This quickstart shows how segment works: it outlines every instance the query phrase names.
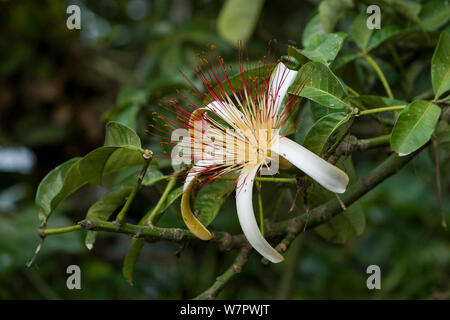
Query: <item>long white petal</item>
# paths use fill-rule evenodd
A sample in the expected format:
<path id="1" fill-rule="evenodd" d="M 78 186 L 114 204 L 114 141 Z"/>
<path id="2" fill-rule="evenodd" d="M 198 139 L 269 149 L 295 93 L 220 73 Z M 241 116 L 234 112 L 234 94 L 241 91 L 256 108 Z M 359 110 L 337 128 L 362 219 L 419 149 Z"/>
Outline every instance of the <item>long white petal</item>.
<path id="1" fill-rule="evenodd" d="M 243 118 L 244 117 L 242 112 L 240 111 L 233 105 L 223 101 L 213 101 L 206 106 L 205 109 L 210 111 L 212 112 L 228 123 L 228 124 L 232 126 L 236 126 L 236 122 Z"/>
<path id="2" fill-rule="evenodd" d="M 296 77 L 298 72 L 287 68 L 284 64 L 280 62 L 276 67 L 271 76 L 270 85 L 269 103 L 268 106 L 272 106 L 273 110 L 274 110 L 273 114 L 277 115 L 282 102 L 289 88 L 294 81 Z"/>
<path id="3" fill-rule="evenodd" d="M 346 173 L 297 143 L 285 137 L 279 138 L 279 143 L 274 145 L 271 149 L 290 162 L 324 187 L 329 190 L 336 193 L 341 193 L 345 192 L 349 179 Z"/>
<path id="4" fill-rule="evenodd" d="M 274 263 L 280 262 L 284 260 L 283 256 L 274 249 L 270 245 L 261 234 L 254 214 L 252 203 L 252 193 L 255 176 L 258 170 L 258 165 L 249 169 L 243 170 L 240 175 L 237 183 L 236 196 L 236 203 L 238 216 L 242 230 L 250 244 L 254 247 L 253 248 L 270 261 Z"/>

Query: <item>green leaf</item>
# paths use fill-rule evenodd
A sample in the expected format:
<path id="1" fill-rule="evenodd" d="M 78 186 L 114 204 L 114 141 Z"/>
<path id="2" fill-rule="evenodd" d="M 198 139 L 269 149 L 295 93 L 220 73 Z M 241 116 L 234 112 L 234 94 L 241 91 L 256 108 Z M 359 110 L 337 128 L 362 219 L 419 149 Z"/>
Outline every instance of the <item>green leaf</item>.
<path id="1" fill-rule="evenodd" d="M 392 25 L 387 25 L 389 26 L 384 26 L 379 30 L 376 31 L 370 39 L 369 43 L 368 44 L 368 51 L 369 51 L 377 47 L 381 44 L 399 34 L 400 33 L 400 29 L 396 26 Z"/>
<path id="2" fill-rule="evenodd" d="M 134 146 L 139 148 L 141 147 L 141 143 L 140 139 L 136 133 L 130 128 L 118 122 L 107 122 L 106 129 L 104 146 L 129 146 L 127 145 Z"/>
<path id="3" fill-rule="evenodd" d="M 328 108 L 321 105 L 312 101 L 310 101 L 310 107 L 311 111 L 314 121 L 316 121 L 325 116 L 332 113 L 341 112 L 345 112 L 347 108 Z"/>
<path id="4" fill-rule="evenodd" d="M 308 104 L 313 103 L 312 101 L 308 100 L 307 100 L 304 107 L 300 110 L 300 113 L 298 117 L 298 123 L 300 124 L 294 136 L 294 140 L 299 143 L 302 144 L 303 140 L 310 128 L 314 124 L 315 120 L 312 115 L 311 108 L 308 108 Z M 325 108 L 328 109 L 330 108 Z"/>
<path id="5" fill-rule="evenodd" d="M 134 166 L 136 167 L 131 167 L 120 171 L 114 179 L 113 185 L 123 185 L 134 186 L 142 169 L 143 168 L 139 166 Z M 162 172 L 157 169 L 153 167 L 149 167 L 147 171 L 141 184 L 143 186 L 150 186 L 162 180 L 166 179 Z"/>
<path id="6" fill-rule="evenodd" d="M 316 35 L 320 34 L 324 34 L 326 33 L 321 22 L 320 14 L 316 14 L 318 15 L 313 16 L 308 22 L 303 32 L 302 39 L 302 43 L 303 47 L 308 47 L 311 39 Z"/>
<path id="7" fill-rule="evenodd" d="M 341 17 L 344 11 L 353 1 L 347 0 L 325 0 L 320 3 L 318 10 L 319 10 L 320 19 L 324 29 L 326 33 L 332 32 L 336 24 Z"/>
<path id="8" fill-rule="evenodd" d="M 435 50 L 432 58 L 431 71 L 432 83 L 435 94 L 435 99 L 437 99 L 448 90 L 450 89 L 450 34 L 444 31 L 440 35 L 439 41 Z"/>
<path id="9" fill-rule="evenodd" d="M 350 34 L 353 40 L 354 40 L 358 47 L 364 51 L 366 50 L 373 31 L 372 29 L 367 28 L 366 22 L 367 20 L 367 16 L 364 12 L 355 18 L 352 25 Z"/>
<path id="10" fill-rule="evenodd" d="M 345 54 L 347 55 L 343 55 L 339 56 L 335 61 L 334 60 L 331 66 L 334 69 L 332 70 L 336 70 L 351 62 L 360 57 L 360 55 L 358 54 Z"/>
<path id="11" fill-rule="evenodd" d="M 245 1 L 237 0 L 227 0 L 221 10 L 219 15 L 217 24 L 219 33 L 222 37 L 233 45 L 237 45 L 239 41 L 246 41 L 251 35 L 258 20 L 264 1 L 262 0 Z"/>
<path id="12" fill-rule="evenodd" d="M 403 154 L 407 154 L 418 149 L 426 143 L 430 139 L 440 115 L 442 109 L 430 102 L 418 100 L 411 103 L 400 114 L 393 128 L 390 143 L 393 150 Z"/>
<path id="13" fill-rule="evenodd" d="M 46 222 L 53 211 L 61 201 L 74 191 L 86 183 L 86 179 L 80 174 L 79 166 L 80 158 L 74 158 L 65 162 L 48 173 L 40 183 L 38 187 L 35 199 L 35 203 L 38 209 L 39 218 L 43 224 Z"/>
<path id="14" fill-rule="evenodd" d="M 80 173 L 87 181 L 87 182 L 98 186 L 102 186 L 102 178 L 103 176 L 120 170 L 127 167 L 139 165 L 143 165 L 144 159 L 137 147 L 131 146 L 105 146 L 93 150 L 80 160 L 79 167 Z"/>
<path id="15" fill-rule="evenodd" d="M 87 250 L 92 250 L 93 247 L 95 243 L 98 232 L 99 231 L 96 231 L 88 230 L 86 234 L 85 241 L 85 246 L 89 249 Z"/>
<path id="16" fill-rule="evenodd" d="M 344 123 L 349 120 L 349 114 L 345 112 L 336 112 L 327 115 L 320 119 L 311 127 L 306 136 L 303 142 L 303 146 L 316 154 L 320 156 L 328 140 L 333 133 Z"/>
<path id="17" fill-rule="evenodd" d="M 432 0 L 434 1 L 429 1 L 425 3 L 420 13 L 420 19 L 422 22 L 423 28 L 427 31 L 434 31 L 445 25 L 450 19 L 450 4 L 448 0 Z"/>
<path id="18" fill-rule="evenodd" d="M 339 108 L 346 107 L 351 108 L 349 104 L 346 101 L 347 93 L 339 80 L 331 71 L 328 67 L 320 63 L 311 62 L 306 64 L 300 69 L 299 74 L 300 79 L 296 82 L 298 86 L 305 86 L 300 90 L 295 85 L 290 88 L 289 93 L 305 97 L 329 108 Z"/>
<path id="19" fill-rule="evenodd" d="M 359 48 L 366 52 L 367 52 L 377 47 L 384 42 L 399 34 L 400 30 L 397 26 L 393 25 L 384 26 L 379 30 L 374 31 L 366 26 L 368 16 L 365 14 L 359 14 L 353 22 L 351 30 L 351 36 Z"/>
<path id="20" fill-rule="evenodd" d="M 90 220 L 94 220 L 107 221 L 114 212 L 124 203 L 131 192 L 133 187 L 127 186 L 120 186 L 112 191 L 108 193 L 101 199 L 94 203 L 88 210 L 86 217 L 86 219 Z"/>
<path id="21" fill-rule="evenodd" d="M 302 65 L 308 62 L 308 59 L 303 55 L 301 50 L 291 45 L 289 45 L 288 48 L 288 56 L 295 58 L 299 64 L 300 65 Z"/>
<path id="22" fill-rule="evenodd" d="M 75 158 L 68 161 L 59 166 L 46 175 L 39 185 L 36 195 L 35 202 L 41 222 L 46 222 L 50 215 L 60 202 L 83 185 L 89 183 L 101 186 L 103 176 L 131 166 L 143 165 L 144 160 L 138 147 L 130 145 L 128 146 L 107 146 L 98 148 L 89 153 L 84 158 Z M 117 142 L 127 135 L 117 135 L 118 132 L 128 132 L 126 131 L 115 131 L 115 134 L 109 136 L 106 141 Z M 110 128 L 109 132 L 115 128 L 122 128 L 120 124 L 115 124 Z M 115 139 L 119 137 L 119 140 Z"/>
<path id="23" fill-rule="evenodd" d="M 171 191 L 168 195 L 164 205 L 163 206 L 160 212 L 164 211 L 178 199 L 182 194 L 183 190 L 183 186 L 179 186 Z"/>
<path id="24" fill-rule="evenodd" d="M 147 173 L 142 182 L 142 185 L 146 186 L 150 186 L 162 180 L 166 179 L 166 178 L 163 174 L 163 173 L 158 170 L 154 168 L 149 168 L 151 169 L 148 169 Z"/>
<path id="25" fill-rule="evenodd" d="M 366 221 L 364 212 L 361 205 L 357 202 L 349 207 L 343 212 L 332 218 L 328 223 L 320 225 L 314 229 L 318 234 L 327 240 L 340 244 L 345 243 L 348 238 L 360 235 L 362 234 L 365 228 Z"/>
<path id="26" fill-rule="evenodd" d="M 308 58 L 313 61 L 325 63 L 334 60 L 338 53 L 342 47 L 344 40 L 347 36 L 345 33 L 336 33 L 332 34 L 320 34 L 316 35 L 310 39 L 309 46 L 304 49 L 300 53 Z"/>
<path id="27" fill-rule="evenodd" d="M 450 152 L 450 124 L 444 121 L 440 121 L 437 127 L 436 132 L 436 136 L 439 147 L 448 152 Z"/>
<path id="28" fill-rule="evenodd" d="M 145 244 L 145 240 L 141 239 L 134 238 L 133 237 L 131 246 L 124 260 L 122 269 L 122 273 L 125 278 L 129 283 L 131 285 L 133 285 L 133 275 L 136 263 L 142 249 Z"/>
<path id="29" fill-rule="evenodd" d="M 194 201 L 194 212 L 198 213 L 198 219 L 203 225 L 207 226 L 214 220 L 218 213 L 221 207 L 228 197 L 233 190 L 231 186 L 232 182 L 228 181 L 215 181 L 208 183 L 201 188 L 197 194 Z"/>

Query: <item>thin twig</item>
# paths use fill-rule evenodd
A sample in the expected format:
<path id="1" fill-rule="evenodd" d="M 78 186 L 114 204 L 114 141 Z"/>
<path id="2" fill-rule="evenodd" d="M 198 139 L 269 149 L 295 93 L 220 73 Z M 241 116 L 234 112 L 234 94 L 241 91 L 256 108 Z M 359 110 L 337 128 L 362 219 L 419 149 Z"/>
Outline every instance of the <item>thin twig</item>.
<path id="1" fill-rule="evenodd" d="M 363 151 L 369 149 L 386 146 L 388 146 L 390 142 L 391 134 L 381 136 L 367 139 L 358 139 L 357 145 L 358 149 L 359 150 Z"/>
<path id="2" fill-rule="evenodd" d="M 249 255 L 251 251 L 251 246 L 243 246 L 239 251 L 233 263 L 223 274 L 219 276 L 210 288 L 203 292 L 193 299 L 198 300 L 210 300 L 215 299 L 224 287 L 233 277 L 241 272 L 244 265 L 247 263 Z"/>
<path id="3" fill-rule="evenodd" d="M 127 200 L 122 208 L 118 214 L 116 218 L 116 222 L 118 227 L 122 224 L 127 212 L 137 193 L 141 185 L 146 173 L 151 160 L 153 156 L 152 152 L 149 150 L 145 150 L 143 154 L 143 157 L 145 161 L 141 171 L 131 193 L 127 199 Z"/>

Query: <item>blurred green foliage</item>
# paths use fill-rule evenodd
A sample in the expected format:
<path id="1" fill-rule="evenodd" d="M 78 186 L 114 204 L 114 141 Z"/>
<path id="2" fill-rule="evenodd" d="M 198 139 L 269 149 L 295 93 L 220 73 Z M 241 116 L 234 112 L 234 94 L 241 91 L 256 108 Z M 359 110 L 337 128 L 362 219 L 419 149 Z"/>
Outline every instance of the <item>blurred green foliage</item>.
<path id="1" fill-rule="evenodd" d="M 246 40 L 248 55 L 256 60 L 266 54 L 268 40 L 277 39 L 278 53 L 329 64 L 339 79 L 361 94 L 357 101 L 367 107 L 396 105 L 418 99 L 431 99 L 434 95 L 430 67 L 433 53 L 442 30 L 450 32 L 448 0 L 421 1 L 398 0 L 354 1 L 313 0 L 290 3 L 279 1 L 256 1 L 262 8 L 231 8 L 236 1 L 179 0 L 61 1 L 0 1 L 0 144 L 2 149 L 24 145 L 34 154 L 32 171 L 0 170 L 0 298 L 87 299 L 139 299 L 192 298 L 209 287 L 214 280 L 232 261 L 233 253 L 223 254 L 212 244 L 191 244 L 184 248 L 165 242 L 146 244 L 137 263 L 132 287 L 123 278 L 121 268 L 131 242 L 131 237 L 99 233 L 92 252 L 83 245 L 85 231 L 48 237 L 34 265 L 30 269 L 25 266 L 37 246 L 39 221 L 34 199 L 38 183 L 53 168 L 71 158 L 84 155 L 103 144 L 105 121 L 117 121 L 136 130 L 144 147 L 162 154 L 158 139 L 145 133 L 161 100 L 174 96 L 176 89 L 184 89 L 188 84 L 179 72 L 196 82 L 191 66 L 197 65 L 197 55 L 213 44 L 225 61 L 234 64 L 237 60 L 236 39 Z M 359 202 L 365 215 L 367 229 L 359 236 L 352 236 L 342 244 L 328 242 L 313 232 L 303 233 L 286 254 L 286 263 L 276 265 L 263 265 L 254 253 L 243 272 L 225 288 L 218 298 L 373 299 L 450 298 L 450 237 L 440 224 L 439 202 L 436 189 L 433 149 L 428 148 L 401 172 L 383 183 Z M 57 207 L 48 227 L 66 227 L 83 219 L 91 206 L 105 195 L 108 189 L 86 185 Z M 340 115 L 314 101 L 301 101 L 295 140 L 301 142 L 314 122 L 328 114 L 331 119 Z M 135 224 L 157 201 L 165 184 L 153 176 L 133 202 L 128 218 Z M 240 232 L 233 202 L 230 196 L 211 225 L 214 229 Z M 361 176 L 382 160 L 389 149 L 353 153 L 356 176 Z M 360 139 L 385 134 L 385 129 L 369 117 L 353 125 L 352 133 Z M 450 165 L 448 152 L 440 150 L 440 166 L 445 210 L 449 210 Z M 366 6 L 378 3 L 382 12 L 382 30 L 372 31 L 365 28 Z M 270 219 L 281 191 L 280 186 L 268 184 L 262 191 L 265 211 Z M 380 265 L 382 272 L 382 290 L 369 291 L 366 286 L 366 267 L 372 264 Z M 82 269 L 82 290 L 68 290 L 66 286 L 66 267 L 77 263 Z M 68 30 L 66 8 L 70 4 L 80 5 L 82 14 L 81 30 Z M 385 89 L 368 61 L 360 53 L 370 53 L 388 80 L 396 100 L 387 98 Z M 175 195 L 174 203 L 160 221 L 160 226 L 183 227 Z M 279 210 L 279 219 L 288 218 L 295 190 L 287 189 Z M 138 168 L 112 178 L 121 181 L 137 176 Z M 169 163 L 161 160 L 158 168 L 164 173 L 170 172 Z M 234 11 L 238 28 L 228 28 Z M 348 90 L 339 86 L 335 88 L 343 98 Z M 342 112 L 337 104 L 333 111 Z M 448 142 L 443 134 L 439 141 Z"/>

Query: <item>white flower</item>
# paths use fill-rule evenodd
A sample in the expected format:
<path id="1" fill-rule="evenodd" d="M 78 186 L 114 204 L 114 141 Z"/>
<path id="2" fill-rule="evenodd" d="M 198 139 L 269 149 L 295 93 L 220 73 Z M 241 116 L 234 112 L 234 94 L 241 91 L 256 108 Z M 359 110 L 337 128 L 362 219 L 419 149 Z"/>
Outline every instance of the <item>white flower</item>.
<path id="1" fill-rule="evenodd" d="M 252 200 L 253 186 L 256 175 L 263 168 L 274 174 L 279 170 L 271 170 L 269 164 L 278 159 L 278 155 L 287 160 L 328 190 L 343 194 L 349 181 L 347 174 L 297 143 L 280 134 L 281 129 L 285 126 L 290 115 L 295 97 L 287 95 L 288 89 L 297 79 L 297 71 L 290 70 L 282 62 L 278 63 L 271 73 L 269 63 L 265 60 L 263 71 L 255 72 L 251 77 L 244 69 L 241 55 L 241 76 L 242 88 L 236 89 L 232 86 L 221 58 L 215 63 L 203 63 L 213 67 L 208 70 L 201 66 L 195 70 L 208 92 L 208 96 L 197 90 L 203 99 L 207 99 L 208 103 L 205 107 L 196 109 L 187 116 L 185 110 L 174 103 L 179 120 L 189 131 L 188 144 L 195 161 L 186 178 L 184 184 L 181 207 L 183 220 L 192 233 L 203 240 L 210 240 L 212 235 L 198 220 L 193 214 L 190 206 L 189 195 L 197 178 L 203 174 L 209 182 L 221 175 L 232 172 L 237 173 L 236 192 L 236 205 L 239 221 L 246 238 L 256 251 L 273 263 L 281 262 L 284 258 L 263 237 L 258 227 L 253 209 Z M 224 76 L 226 85 L 222 85 L 219 76 Z"/>

